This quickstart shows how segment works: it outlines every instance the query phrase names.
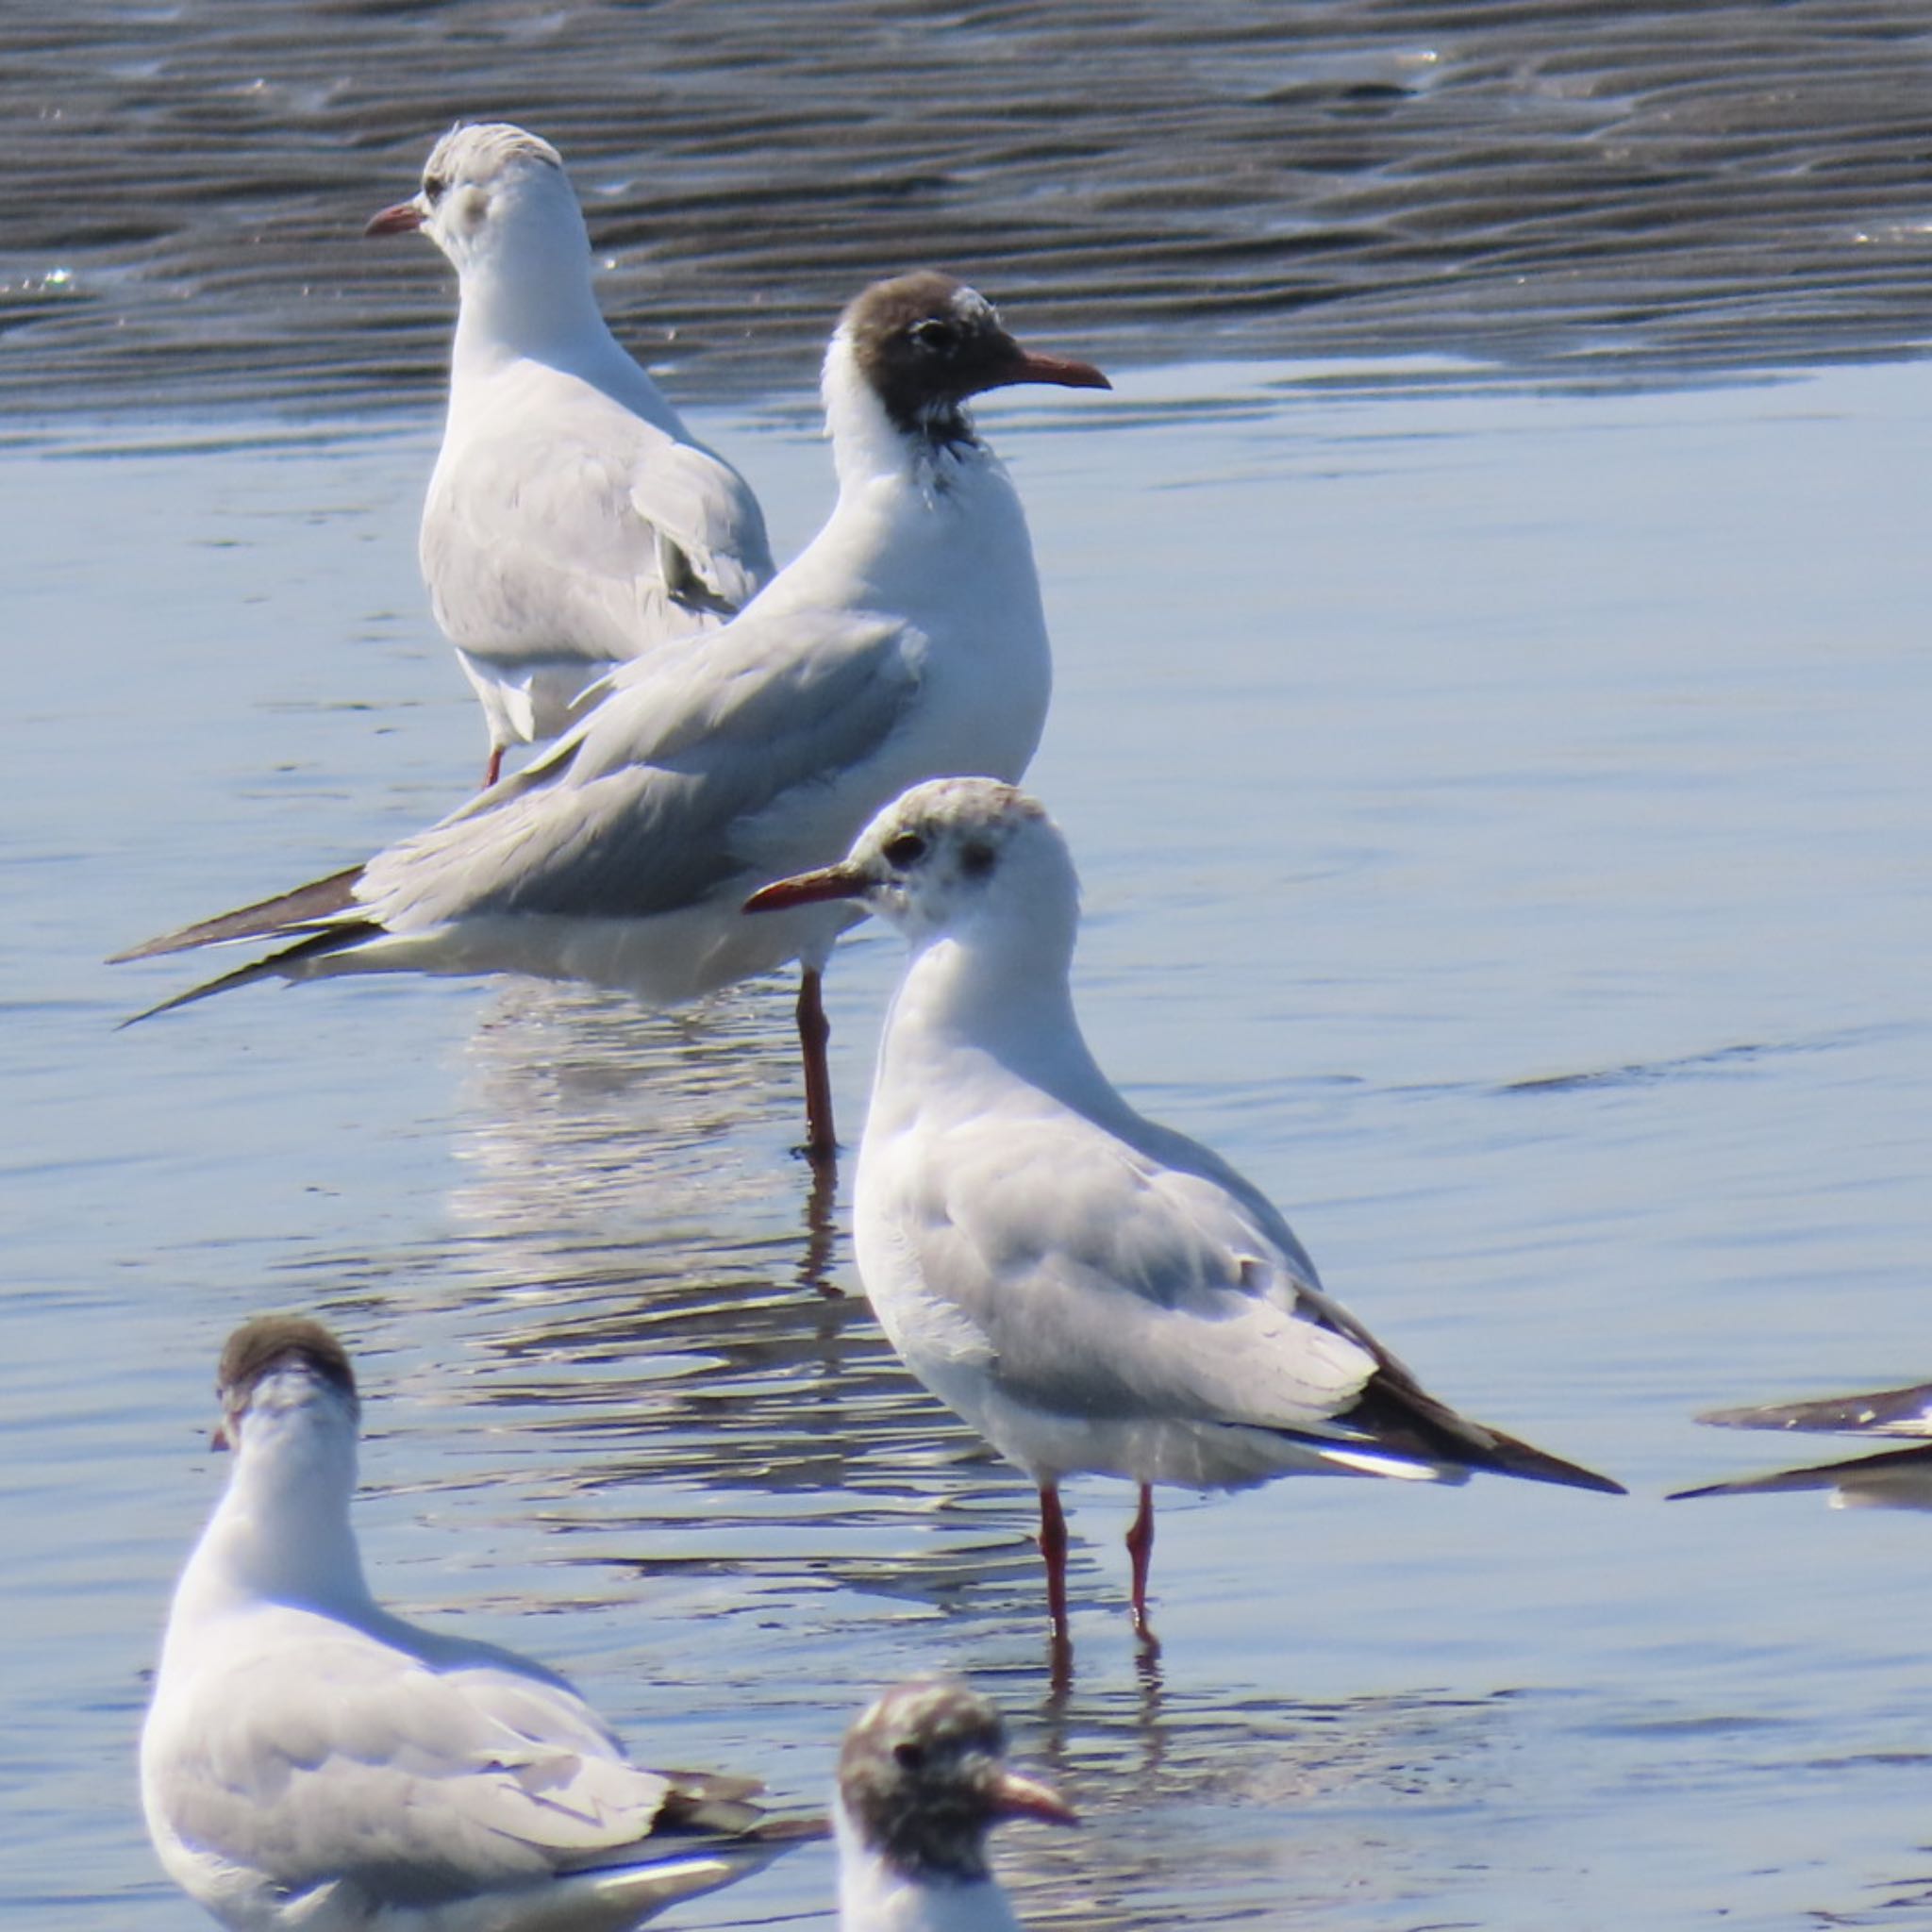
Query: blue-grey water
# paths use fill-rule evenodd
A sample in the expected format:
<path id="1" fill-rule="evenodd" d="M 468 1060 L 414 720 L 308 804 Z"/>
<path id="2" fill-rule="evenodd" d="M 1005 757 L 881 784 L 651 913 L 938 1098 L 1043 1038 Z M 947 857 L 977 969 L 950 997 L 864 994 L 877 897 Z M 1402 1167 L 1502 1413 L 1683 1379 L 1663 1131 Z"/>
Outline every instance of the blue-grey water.
<path id="1" fill-rule="evenodd" d="M 482 731 L 415 580 L 413 525 L 437 432 L 422 367 L 379 368 L 357 330 L 378 324 L 432 350 L 447 291 L 427 255 L 394 257 L 354 314 L 301 312 L 325 354 L 311 383 L 250 293 L 214 187 L 189 197 L 164 276 L 123 264 L 98 304 L 0 336 L 8 396 L 43 391 L 0 447 L 11 724 L 0 774 L 6 1297 L 0 1303 L 7 1658 L 0 1674 L 0 1904 L 9 1926 L 192 1928 L 142 1839 L 132 1750 L 171 1577 L 222 1477 L 207 1447 L 213 1354 L 235 1320 L 271 1307 L 321 1313 L 356 1349 L 369 1394 L 364 1541 L 382 1594 L 568 1668 L 649 1759 L 758 1770 L 785 1802 L 822 1803 L 841 1725 L 882 1681 L 941 1664 L 972 1672 L 1090 1821 L 1080 1834 L 1009 1829 L 1003 1862 L 1028 1924 L 1503 1931 L 1932 1924 L 1932 1537 L 1924 1519 L 1778 1498 L 1664 1506 L 1663 1488 L 1774 1463 L 1789 1442 L 1694 1427 L 1695 1408 L 1928 1375 L 1927 745 L 1932 736 L 1924 475 L 1932 381 L 1899 318 L 1822 269 L 1781 289 L 1766 239 L 1754 289 L 1676 365 L 1663 326 L 1622 384 L 1578 332 L 1567 360 L 1457 323 L 1425 348 L 1430 296 L 1390 274 L 1417 340 L 1272 340 L 1218 361 L 1141 303 L 1121 257 L 1056 256 L 1041 310 L 998 282 L 1016 329 L 1072 354 L 1121 349 L 1116 396 L 997 398 L 982 415 L 1027 496 L 1057 641 L 1057 706 L 1033 779 L 1073 838 L 1088 891 L 1078 997 L 1098 1055 L 1141 1106 L 1211 1141 L 1283 1203 L 1337 1293 L 1457 1407 L 1627 1481 L 1627 1502 L 1488 1480 L 1459 1491 L 1316 1481 L 1163 1507 L 1154 1578 L 1163 1658 L 1138 1662 L 1124 1619 L 1126 1490 L 1072 1484 L 1077 1675 L 1060 1695 L 1047 1674 L 1030 1497 L 898 1372 L 856 1291 L 843 1196 L 825 1212 L 800 1164 L 788 988 L 774 980 L 676 1016 L 530 983 L 373 983 L 253 991 L 121 1034 L 115 1022 L 187 981 L 194 963 L 98 966 L 120 944 L 338 865 L 449 807 L 475 774 Z M 757 481 L 785 551 L 824 515 L 830 477 L 793 344 L 698 393 L 697 426 Z M 220 70 L 222 8 L 94 9 L 93 99 L 130 101 L 185 46 Z M 896 949 L 862 933 L 831 976 L 835 1081 L 850 1140 Z M 831 1857 L 810 1849 L 667 1924 L 830 1924 Z M 381 142 L 328 153 L 359 214 L 402 192 L 395 158 L 454 107 L 394 77 Z M 570 136 L 541 114 L 583 75 L 558 58 L 502 79 L 486 105 Z M 490 7 L 336 12 L 377 39 L 522 17 Z M 535 38 L 596 26 L 696 34 L 702 8 L 529 15 Z M 1812 32 L 1845 88 L 1872 14 L 1762 11 Z M 219 356 L 166 306 L 236 290 L 247 328 Z M 189 146 L 212 183 L 281 151 L 194 149 L 178 107 L 127 123 Z M 1509 8 L 1468 10 L 1455 42 L 1493 77 Z M 1341 8 L 1339 24 L 1433 42 L 1413 10 Z M 1923 51 L 1899 23 L 1863 70 L 1886 87 Z M 1646 108 L 1682 127 L 1703 97 L 1680 74 Z M 140 353 L 100 393 L 117 305 Z M 990 46 L 1038 17 L 1001 8 L 977 16 Z"/>

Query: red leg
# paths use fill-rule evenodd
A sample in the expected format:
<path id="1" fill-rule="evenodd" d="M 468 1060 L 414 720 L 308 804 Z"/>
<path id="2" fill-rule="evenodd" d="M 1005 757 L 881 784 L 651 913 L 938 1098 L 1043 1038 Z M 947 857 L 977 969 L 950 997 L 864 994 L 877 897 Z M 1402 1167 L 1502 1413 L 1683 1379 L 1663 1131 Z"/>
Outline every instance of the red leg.
<path id="1" fill-rule="evenodd" d="M 1151 1640 L 1153 1634 L 1147 1618 L 1146 1589 L 1154 1541 L 1154 1508 L 1151 1486 L 1142 1483 L 1140 1490 L 1140 1505 L 1135 1519 L 1126 1535 L 1125 1541 L 1132 1566 L 1132 1605 L 1134 1627 L 1141 1637 Z"/>
<path id="2" fill-rule="evenodd" d="M 490 789 L 499 781 L 505 751 L 504 745 L 493 744 L 490 753 L 481 789 Z"/>
<path id="3" fill-rule="evenodd" d="M 1040 1489 L 1041 1524 L 1039 1544 L 1046 1565 L 1048 1602 L 1054 1642 L 1057 1650 L 1070 1642 L 1066 1597 L 1067 1526 L 1056 1486 L 1047 1484 Z"/>
<path id="4" fill-rule="evenodd" d="M 826 1051 L 830 1029 L 822 1004 L 822 974 L 818 969 L 804 967 L 796 1008 L 796 1023 L 803 1056 L 808 1134 L 806 1151 L 814 1164 L 828 1164 L 836 1159 L 837 1148 Z"/>

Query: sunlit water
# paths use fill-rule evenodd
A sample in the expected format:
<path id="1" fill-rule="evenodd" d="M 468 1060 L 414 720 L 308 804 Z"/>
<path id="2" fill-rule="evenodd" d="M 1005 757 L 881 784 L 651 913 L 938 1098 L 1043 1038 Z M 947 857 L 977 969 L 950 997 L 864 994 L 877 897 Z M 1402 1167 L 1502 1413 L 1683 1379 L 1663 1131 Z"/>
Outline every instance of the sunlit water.
<path id="1" fill-rule="evenodd" d="M 1010 1829 L 1005 1861 L 1030 1925 L 1519 1932 L 1932 1924 L 1932 1545 L 1924 1521 L 1779 1498 L 1664 1507 L 1664 1487 L 1774 1463 L 1789 1442 L 1694 1428 L 1694 1409 L 1929 1375 L 1926 489 L 1932 365 L 1822 366 L 1923 339 L 1932 38 L 1904 0 L 1693 8 L 1214 0 L 1055 8 L 778 0 L 557 7 L 85 1 L 0 19 L 0 113 L 15 138 L 0 285 L 0 508 L 11 725 L 0 769 L 0 1202 L 10 1279 L 1 1308 L 0 1912 L 9 1926 L 192 1928 L 141 1838 L 132 1748 L 171 1578 L 222 1477 L 206 1447 L 214 1352 L 243 1314 L 296 1307 L 342 1330 L 370 1392 L 364 1540 L 383 1594 L 567 1667 L 650 1759 L 759 1771 L 785 1804 L 822 1804 L 841 1726 L 881 1682 L 939 1664 L 971 1671 L 1091 1821 L 1081 1834 Z M 481 760 L 480 717 L 427 617 L 412 558 L 449 291 L 428 253 L 354 239 L 456 113 L 512 113 L 561 141 L 588 199 L 611 312 L 761 490 L 782 555 L 817 526 L 829 494 L 808 371 L 830 314 L 870 274 L 934 258 L 980 277 L 1023 335 L 1116 370 L 1116 396 L 1003 396 L 983 416 L 1026 494 L 1053 618 L 1059 687 L 1035 781 L 1072 836 L 1089 891 L 1078 995 L 1099 1058 L 1146 1108 L 1210 1141 L 1282 1201 L 1339 1295 L 1457 1407 L 1629 1482 L 1628 1502 L 1486 1480 L 1459 1491 L 1315 1481 L 1163 1507 L 1155 1566 L 1160 1666 L 1138 1662 L 1124 1621 L 1126 1491 L 1073 1484 L 1077 1675 L 1061 1693 L 1047 1674 L 1030 1496 L 899 1373 L 856 1290 L 845 1200 L 816 1202 L 802 1165 L 788 988 L 774 980 L 678 1016 L 534 984 L 362 983 L 254 991 L 116 1034 L 199 963 L 98 966 L 119 945 L 349 861 L 454 804 Z M 896 947 L 862 932 L 831 976 L 835 1079 L 850 1142 Z M 827 1924 L 831 1858 L 810 1849 L 674 1923 Z"/>
<path id="2" fill-rule="evenodd" d="M 983 413 L 1024 489 L 1049 588 L 1059 690 L 1035 781 L 1073 837 L 1088 888 L 1079 999 L 1099 1056 L 1143 1106 L 1210 1140 L 1285 1204 L 1336 1291 L 1458 1407 L 1627 1480 L 1628 1502 L 1488 1480 L 1461 1491 L 1308 1481 L 1163 1509 L 1155 1573 L 1163 1660 L 1138 1665 L 1124 1617 L 1125 1489 L 1074 1483 L 1076 1679 L 1053 1694 L 1024 1481 L 987 1459 L 899 1373 L 855 1294 L 844 1203 L 817 1217 L 801 1164 L 787 988 L 773 981 L 675 1017 L 532 984 L 371 982 L 247 992 L 121 1034 L 114 1022 L 188 979 L 195 962 L 98 967 L 114 946 L 346 860 L 459 797 L 482 745 L 475 706 L 421 613 L 410 541 L 431 428 L 65 429 L 0 457 L 15 680 L 4 825 L 10 1293 L 0 1308 L 9 1603 L 0 1884 L 10 1924 L 192 1926 L 142 1842 L 131 1752 L 167 1589 L 222 1473 L 205 1450 L 212 1356 L 234 1320 L 268 1307 L 320 1312 L 355 1346 L 372 1399 L 362 1528 L 382 1593 L 570 1668 L 649 1758 L 758 1769 L 785 1801 L 821 1802 L 842 1723 L 881 1681 L 940 1664 L 972 1671 L 1012 1713 L 1020 1753 L 1063 1778 L 1090 1828 L 1007 1833 L 1007 1864 L 1037 1924 L 1536 1928 L 1915 1923 L 1932 1866 L 1932 1685 L 1921 1612 L 1932 1555 L 1923 1518 L 1825 1511 L 1809 1497 L 1665 1507 L 1662 1487 L 1770 1462 L 1786 1444 L 1691 1426 L 1695 1407 L 1924 1374 L 1928 715 L 1920 479 L 1932 370 L 1908 363 L 1686 392 L 1541 393 L 1473 367 L 1208 366 L 1129 375 L 1116 397 L 1007 399 Z M 785 546 L 823 514 L 827 458 L 803 404 L 701 418 L 762 488 Z M 862 935 L 832 974 L 835 1076 L 850 1140 L 895 946 Z M 680 1924 L 827 1923 L 831 1858 L 815 1849 L 680 1915 Z"/>

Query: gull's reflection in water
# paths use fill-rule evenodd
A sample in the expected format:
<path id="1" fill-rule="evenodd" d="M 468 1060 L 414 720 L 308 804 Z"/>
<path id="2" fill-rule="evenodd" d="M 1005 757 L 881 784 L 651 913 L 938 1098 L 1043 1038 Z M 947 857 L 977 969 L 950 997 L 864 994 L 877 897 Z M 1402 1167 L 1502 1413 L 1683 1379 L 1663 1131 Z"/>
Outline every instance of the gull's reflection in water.
<path id="1" fill-rule="evenodd" d="M 1007 1836 L 1005 1879 L 1028 1927 L 1165 1928 L 1179 1924 L 1324 1924 L 1344 1908 L 1349 1924 L 1451 1925 L 1463 1923 L 1439 1890 L 1442 1832 L 1460 1836 L 1474 1808 L 1494 1793 L 1500 1747 L 1507 1741 L 1514 1699 L 1372 1695 L 1324 1704 L 1263 1697 L 1196 1678 L 1182 1689 L 1150 1690 L 1144 1672 L 1139 1681 L 1083 1687 L 1073 1701 L 1049 1698 L 1044 1714 L 1027 1714 L 1024 1684 L 984 1676 L 978 1680 L 1013 1716 L 1017 1760 L 1041 1769 L 1074 1802 L 1091 1829 L 1084 1834 Z M 1465 1843 L 1456 1861 L 1470 1874 L 1481 1871 L 1479 1857 Z"/>
<path id="2" fill-rule="evenodd" d="M 749 1268 L 777 1277 L 785 1252 L 801 1285 L 827 1289 L 836 1257 L 831 1180 L 819 1180 L 808 1164 L 784 1158 L 799 1100 L 789 1000 L 774 981 L 734 988 L 694 1008 L 653 1013 L 621 993 L 514 979 L 497 989 L 464 1050 L 455 1153 L 469 1174 L 449 1202 L 456 1224 L 483 1251 L 475 1260 L 514 1287 L 570 1276 L 590 1257 L 627 1246 L 646 1267 L 697 1247 L 721 1266 Z"/>

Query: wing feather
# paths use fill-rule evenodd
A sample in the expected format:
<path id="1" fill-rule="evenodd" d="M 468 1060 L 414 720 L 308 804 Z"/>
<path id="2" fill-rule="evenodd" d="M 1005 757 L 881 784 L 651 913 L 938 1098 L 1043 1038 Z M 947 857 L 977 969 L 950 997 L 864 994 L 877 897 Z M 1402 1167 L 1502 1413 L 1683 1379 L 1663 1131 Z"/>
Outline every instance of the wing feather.
<path id="1" fill-rule="evenodd" d="M 628 659 L 662 641 L 706 628 L 750 599 L 774 572 L 762 513 L 744 478 L 716 456 L 641 418 L 589 382 L 541 364 L 525 361 L 505 372 L 462 415 L 468 432 L 444 449 L 425 504 L 419 552 L 439 624 L 456 644 L 483 658 L 582 658 L 588 665 Z"/>
<path id="2" fill-rule="evenodd" d="M 895 621 L 819 617 L 817 637 L 802 636 L 799 619 L 784 620 L 779 640 L 754 610 L 715 637 L 669 646 L 645 661 L 545 758 L 431 828 L 382 853 L 366 867 L 357 893 L 367 914 L 391 931 L 410 932 L 471 914 L 504 912 L 638 917 L 689 907 L 757 865 L 768 814 L 794 815 L 802 793 L 876 754 L 918 689 L 924 641 Z"/>
<path id="3" fill-rule="evenodd" d="M 341 1880 L 376 1898 L 427 1901 L 553 1873 L 589 1854 L 647 1838 L 673 1787 L 664 1776 L 628 1765 L 598 1719 L 567 1686 L 523 1675 L 490 1660 L 444 1667 L 309 1612 L 258 1612 L 239 1652 L 222 1657 L 218 1687 L 203 1681 L 193 1694 L 194 1726 L 172 1725 L 149 1778 L 168 1795 L 169 1826 L 190 1849 L 266 1872 L 295 1891 Z"/>

